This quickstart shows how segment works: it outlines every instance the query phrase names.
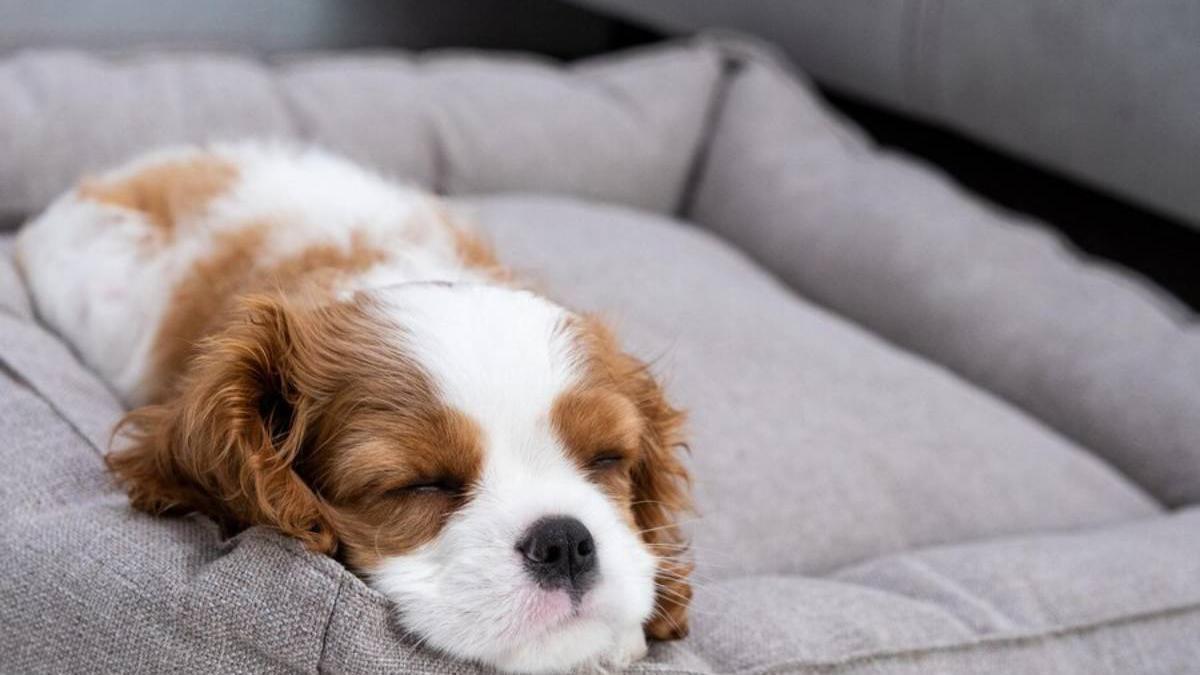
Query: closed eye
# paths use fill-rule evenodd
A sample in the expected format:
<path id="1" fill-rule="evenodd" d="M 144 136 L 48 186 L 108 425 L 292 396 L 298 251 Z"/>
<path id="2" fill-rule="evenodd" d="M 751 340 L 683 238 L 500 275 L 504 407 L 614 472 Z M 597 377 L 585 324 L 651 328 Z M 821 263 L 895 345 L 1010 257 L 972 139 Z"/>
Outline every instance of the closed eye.
<path id="1" fill-rule="evenodd" d="M 444 479 L 422 480 L 413 482 L 402 486 L 389 489 L 386 495 L 394 497 L 417 495 L 438 495 L 457 496 L 463 492 L 463 485 L 454 479 L 442 478 Z"/>
<path id="2" fill-rule="evenodd" d="M 614 451 L 612 452 L 605 452 L 598 455 L 590 460 L 587 465 L 589 469 L 599 471 L 617 468 L 624 462 L 625 458 L 623 454 Z"/>

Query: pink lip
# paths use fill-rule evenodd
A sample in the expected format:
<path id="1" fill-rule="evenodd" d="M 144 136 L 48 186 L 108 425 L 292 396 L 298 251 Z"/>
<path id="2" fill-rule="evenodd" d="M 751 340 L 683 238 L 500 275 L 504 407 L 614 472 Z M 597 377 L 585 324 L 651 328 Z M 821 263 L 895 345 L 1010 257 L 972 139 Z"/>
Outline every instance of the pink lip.
<path id="1" fill-rule="evenodd" d="M 579 616 L 581 609 L 574 604 L 566 590 L 549 591 L 533 587 L 523 590 L 517 609 L 517 614 L 520 618 L 519 622 L 510 625 L 509 631 L 512 637 L 526 638 L 532 635 L 547 632 L 561 627 Z"/>
<path id="2" fill-rule="evenodd" d="M 533 592 L 530 596 L 525 615 L 529 623 L 535 625 L 555 624 L 568 618 L 574 614 L 573 604 L 567 592 L 563 590 L 545 591 L 539 589 Z"/>

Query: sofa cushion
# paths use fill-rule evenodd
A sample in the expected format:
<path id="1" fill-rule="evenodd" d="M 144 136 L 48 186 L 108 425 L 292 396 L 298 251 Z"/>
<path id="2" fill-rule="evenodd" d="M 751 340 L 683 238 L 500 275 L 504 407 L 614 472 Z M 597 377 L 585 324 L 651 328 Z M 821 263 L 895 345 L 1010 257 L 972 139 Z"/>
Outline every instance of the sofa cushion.
<path id="1" fill-rule="evenodd" d="M 877 150 L 828 112 L 796 78 L 761 52 L 731 44 L 744 66 L 731 82 L 689 215 L 756 257 L 805 296 L 1003 396 L 1100 455 L 1170 505 L 1200 502 L 1200 337 L 1195 315 L 1126 271 L 1083 259 L 1037 224 L 979 203 L 935 171 L 904 158 Z"/>
<path id="2" fill-rule="evenodd" d="M 843 565 L 927 544 L 1120 522 L 1157 514 L 1155 503 L 1096 459 L 1007 404 L 799 299 L 740 255 L 699 230 L 636 211 L 551 198 L 510 196 L 480 200 L 469 205 L 505 257 L 564 302 L 607 314 L 635 352 L 653 360 L 675 398 L 692 411 L 693 457 L 701 515 L 693 524 L 699 566 L 695 637 L 682 643 L 657 645 L 641 671 L 713 672 L 746 658 L 737 642 L 724 657 L 703 647 L 729 641 L 729 627 L 703 618 L 745 608 L 719 603 L 748 589 L 782 599 L 794 598 L 799 573 L 830 572 Z M 461 667 L 417 647 L 396 621 L 386 600 L 330 559 L 306 553 L 293 541 L 255 528 L 225 542 L 206 518 L 164 519 L 133 513 L 101 469 L 104 432 L 120 413 L 112 397 L 57 341 L 35 324 L 0 312 L 0 431 L 10 440 L 1 450 L 9 471 L 0 477 L 0 558 L 7 560 L 0 591 L 20 601 L 0 603 L 0 651 L 16 671 L 153 670 L 182 665 L 193 672 L 315 670 L 326 672 L 447 672 Z M 928 634 L 964 640 L 968 633 L 937 610 L 910 617 L 911 601 L 888 604 L 880 591 L 858 590 L 825 606 L 849 608 L 840 621 L 881 622 L 855 639 L 862 649 L 890 649 L 896 644 L 923 644 Z M 783 605 L 759 615 L 728 615 L 745 625 L 790 609 Z M 760 575 L 784 575 L 775 592 L 768 592 Z M 800 658 L 784 641 L 777 658 Z"/>
<path id="3" fill-rule="evenodd" d="M 260 136 L 315 141 L 386 172 L 441 191 L 468 192 L 521 189 L 580 194 L 665 212 L 675 210 L 701 137 L 711 94 L 719 75 L 720 59 L 715 51 L 690 44 L 650 53 L 600 57 L 564 67 L 531 57 L 479 56 L 461 52 L 413 57 L 392 52 L 354 55 L 293 55 L 273 64 L 231 55 L 165 54 L 103 58 L 72 52 L 28 52 L 0 60 L 0 211 L 0 219 L 10 223 L 41 208 L 85 172 L 103 169 L 142 151 L 165 144 Z"/>

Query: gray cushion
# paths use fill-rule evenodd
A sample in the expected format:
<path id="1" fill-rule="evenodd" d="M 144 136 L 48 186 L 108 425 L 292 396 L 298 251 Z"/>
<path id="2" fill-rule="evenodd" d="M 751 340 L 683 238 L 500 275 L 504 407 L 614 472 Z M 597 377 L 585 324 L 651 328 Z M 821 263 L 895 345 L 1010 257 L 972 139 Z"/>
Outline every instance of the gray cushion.
<path id="1" fill-rule="evenodd" d="M 1195 518 L 1167 518 L 1138 490 L 1079 448 L 1002 402 L 943 371 L 902 352 L 791 294 L 741 255 L 695 229 L 625 209 L 536 197 L 502 197 L 469 205 L 504 255 L 565 302 L 606 313 L 637 353 L 654 358 L 674 397 L 693 411 L 693 458 L 702 518 L 693 524 L 699 569 L 694 636 L 681 643 L 658 644 L 634 672 L 728 672 L 842 663 L 848 668 L 912 667 L 914 653 L 987 672 L 1006 672 L 1014 651 L 1041 644 L 1022 658 L 1091 659 L 1095 650 L 1168 649 L 1156 664 L 1173 665 L 1190 649 L 1177 635 L 1196 626 L 1196 614 L 1179 606 L 1197 595 Z M 205 518 L 161 519 L 131 512 L 102 472 L 96 433 L 120 413 L 114 401 L 53 337 L 31 323 L 0 314 L 0 358 L 7 367 L 0 386 L 0 429 L 7 472 L 0 477 L 0 557 L 7 561 L 0 592 L 19 601 L 0 604 L 0 653 L 15 672 L 177 670 L 192 672 L 462 672 L 462 666 L 414 646 L 382 598 L 330 559 L 306 553 L 294 542 L 254 528 L 226 542 Z M 964 553 L 904 553 L 917 546 L 1010 534 L 1101 526 L 1148 518 L 1107 533 L 1025 539 L 963 547 Z M 1103 598 L 1088 597 L 1085 587 L 1102 591 L 1118 571 L 1126 587 Z M 916 575 L 916 559 L 935 572 Z M 1050 602 L 1038 616 L 1032 598 Z M 999 611 L 1010 620 L 987 623 Z"/>
<path id="2" fill-rule="evenodd" d="M 21 280 L 16 265 L 5 262 L 0 262 L 0 312 L 8 313 L 17 317 L 25 319 L 32 318 L 33 314 L 32 305 Z M 11 260 L 13 244 L 13 237 L 0 237 L 0 260 L 7 261 Z"/>
<path id="3" fill-rule="evenodd" d="M 729 87 L 690 216 L 754 255 L 802 293 L 891 340 L 943 364 L 1013 402 L 1098 453 L 1169 504 L 1200 503 L 1200 335 L 1194 315 L 1127 272 L 1083 259 L 1035 224 L 977 202 L 935 171 L 903 158 L 875 150 L 826 111 L 801 83 L 768 58 L 754 54 Z"/>
<path id="4" fill-rule="evenodd" d="M 156 143 L 255 133 L 315 138 L 385 170 L 453 193 L 513 189 L 565 192 L 664 211 L 690 205 L 689 215 L 765 261 L 803 293 L 1003 395 L 1115 463 L 1169 504 L 1194 502 L 1200 490 L 1200 417 L 1192 414 L 1197 389 L 1195 331 L 1179 330 L 1148 300 L 1130 296 L 1151 294 L 1127 275 L 1101 275 L 1059 255 L 1036 231 L 1015 235 L 1009 218 L 998 218 L 906 163 L 877 159 L 854 129 L 838 122 L 758 50 L 737 43 L 704 41 L 587 61 L 566 70 L 524 58 L 445 54 L 417 59 L 393 54 L 295 57 L 273 66 L 230 56 L 155 56 L 105 60 L 74 53 L 30 53 L 0 62 L 0 150 L 0 210 L 0 217 L 38 207 L 79 174 Z M 730 96 L 713 96 L 722 63 L 746 65 L 727 74 Z M 707 158 L 697 194 L 687 182 L 695 158 Z M 707 146 L 705 118 L 710 111 L 722 127 Z M 1128 382 L 1136 383 L 1137 398 L 1126 397 Z M 903 194 L 888 186 L 903 181 Z"/>
<path id="5" fill-rule="evenodd" d="M 1195 163 L 1200 154 L 1200 68 L 1200 12 L 1194 2 L 1120 2 L 1009 0 L 1002 2 L 938 2 L 935 8 L 919 0 L 826 0 L 822 2 L 779 2 L 775 0 L 573 0 L 578 4 L 614 11 L 673 33 L 716 28 L 741 30 L 773 41 L 807 72 L 856 96 L 922 116 L 1138 201 L 1200 227 L 1200 191 L 1195 190 Z"/>
<path id="6" fill-rule="evenodd" d="M 1095 525 L 1155 513 L 1158 506 L 1095 457 L 1002 401 L 795 296 L 736 251 L 703 232 L 626 210 L 545 199 L 496 198 L 483 202 L 476 215 L 492 235 L 503 258 L 514 261 L 569 306 L 602 310 L 636 353 L 653 359 L 682 405 L 691 411 L 696 488 L 701 514 L 695 540 L 704 574 L 820 572 L 860 559 L 917 546 L 1014 533 Z"/>
<path id="7" fill-rule="evenodd" d="M 791 289 L 703 230 L 627 209 L 531 195 L 481 199 L 472 206 L 506 257 L 566 303 L 607 314 L 634 351 L 652 360 L 676 399 L 691 410 L 700 517 L 692 524 L 700 569 L 692 638 L 656 646 L 634 672 L 1070 672 L 1178 672 L 1194 664 L 1199 583 L 1195 511 L 1171 514 L 1090 450 L 1117 461 L 1137 457 L 1170 487 L 1193 488 L 1187 446 L 1195 420 L 1179 413 L 1200 398 L 1170 366 L 1194 364 L 1161 302 L 1131 278 L 1095 271 L 1048 245 L 1044 236 L 981 209 L 924 172 L 878 158 L 854 130 L 837 124 L 754 50 L 726 43 L 671 47 L 562 70 L 524 60 L 441 56 L 426 63 L 403 57 L 301 58 L 273 67 L 231 57 L 158 57 L 116 62 L 66 54 L 30 55 L 0 63 L 0 147 L 20 150 L 0 154 L 0 213 L 33 209 L 81 172 L 150 143 L 256 131 L 320 138 L 380 167 L 452 191 L 521 188 L 575 193 L 667 212 L 681 205 L 773 267 Z M 120 406 L 66 347 L 36 325 L 0 238 L 0 580 L 0 672 L 463 672 L 466 667 L 413 645 L 384 599 L 332 560 L 304 552 L 295 542 L 254 528 L 226 542 L 205 518 L 161 519 L 133 513 L 102 471 L 100 455 Z M 683 186 L 696 157 L 707 157 L 697 194 Z M 858 180 L 882 177 L 902 181 L 908 198 Z M 1107 399 L 1132 383 L 1136 395 L 1122 411 Z M 1158 338 L 1163 360 L 1148 358 L 1136 337 Z M 1123 465 L 1162 496 L 1172 494 L 1134 464 Z M 740 64 L 722 79 L 725 97 L 711 96 L 720 64 Z M 709 112 L 720 126 L 707 148 L 703 120 Z M 988 273 L 977 279 L 957 260 L 970 256 Z M 931 284 L 926 267 L 944 267 L 949 284 Z M 928 359 L 898 349 L 871 330 L 924 353 Z M 1138 325 L 1104 325 L 1110 303 L 1115 317 Z M 1034 292 L 1039 303 L 1029 312 L 1018 294 Z M 1052 349 L 1063 336 L 1086 350 Z M 344 89 L 339 71 L 362 88 Z"/>
<path id="8" fill-rule="evenodd" d="M 1083 675 L 1103 673 L 1192 673 L 1200 656 L 1200 585 L 1200 510 L 1194 508 L 1175 515 L 1084 533 L 1013 538 L 912 552 L 845 569 L 824 578 L 748 577 L 714 583 L 700 595 L 693 618 L 698 639 L 686 645 L 715 673 L 757 673 L 774 672 L 858 674 L 999 673 L 1049 673 Z"/>
<path id="9" fill-rule="evenodd" d="M 275 65 L 228 55 L 153 55 L 104 59 L 73 52 L 29 52 L 0 61 L 0 213 L 9 221 L 39 209 L 86 171 L 97 171 L 156 145 L 256 136 L 313 140 L 387 172 L 438 190 L 458 192 L 529 189 L 587 195 L 659 211 L 675 210 L 702 131 L 708 102 L 719 73 L 719 57 L 714 51 L 693 46 L 636 55 L 601 57 L 564 68 L 530 57 L 449 53 L 417 59 L 396 54 L 292 56 Z"/>

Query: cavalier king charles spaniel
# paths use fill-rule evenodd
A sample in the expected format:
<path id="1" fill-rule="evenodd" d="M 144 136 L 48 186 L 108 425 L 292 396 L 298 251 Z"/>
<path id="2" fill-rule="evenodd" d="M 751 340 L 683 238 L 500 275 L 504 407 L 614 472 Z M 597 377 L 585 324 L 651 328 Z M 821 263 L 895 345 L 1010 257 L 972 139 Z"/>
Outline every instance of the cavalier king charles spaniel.
<path id="1" fill-rule="evenodd" d="M 453 219 L 435 196 L 395 184 L 324 151 L 273 144 L 237 143 L 163 150 L 82 182 L 27 225 L 17 240 L 18 261 L 41 318 L 68 341 L 132 409 L 121 422 L 107 463 L 138 509 L 155 514 L 202 512 L 230 531 L 266 526 L 337 558 L 393 601 L 405 628 L 438 650 L 510 671 L 547 672 L 582 667 L 622 667 L 646 653 L 646 638 L 675 639 L 686 634 L 690 567 L 677 517 L 689 508 L 688 477 L 680 458 L 682 413 L 671 405 L 645 365 L 623 351 L 602 323 L 519 287 L 482 242 Z"/>

